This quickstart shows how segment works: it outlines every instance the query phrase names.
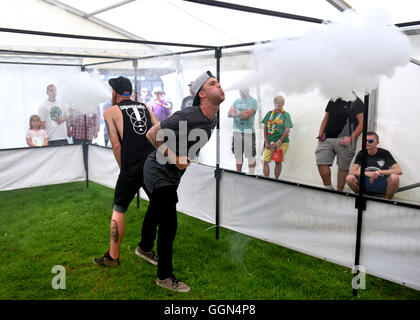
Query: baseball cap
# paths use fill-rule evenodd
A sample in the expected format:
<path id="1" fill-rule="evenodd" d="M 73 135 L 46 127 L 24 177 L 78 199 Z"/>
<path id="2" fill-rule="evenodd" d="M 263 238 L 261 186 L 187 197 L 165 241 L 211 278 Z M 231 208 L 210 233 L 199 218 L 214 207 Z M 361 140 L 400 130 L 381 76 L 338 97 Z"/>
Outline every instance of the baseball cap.
<path id="1" fill-rule="evenodd" d="M 132 85 L 129 79 L 121 76 L 117 78 L 115 78 L 109 79 L 108 83 L 114 90 L 117 93 L 124 96 L 130 96 L 132 92 Z"/>
<path id="2" fill-rule="evenodd" d="M 210 71 L 207 71 L 203 73 L 194 80 L 192 85 L 192 89 L 194 93 L 194 98 L 193 105 L 199 105 L 200 101 L 200 99 L 198 95 L 198 93 L 207 80 L 211 78 L 215 78 Z"/>
<path id="3" fill-rule="evenodd" d="M 154 86 L 153 93 L 159 92 L 157 93 L 162 93 L 163 92 L 161 88 L 162 87 L 157 87 L 159 86 L 155 87 Z"/>

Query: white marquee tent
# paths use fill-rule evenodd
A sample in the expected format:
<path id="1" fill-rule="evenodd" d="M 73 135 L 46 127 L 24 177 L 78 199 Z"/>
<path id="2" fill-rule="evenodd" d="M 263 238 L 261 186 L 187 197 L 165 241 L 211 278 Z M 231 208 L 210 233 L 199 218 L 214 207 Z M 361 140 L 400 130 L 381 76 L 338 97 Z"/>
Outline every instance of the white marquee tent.
<path id="1" fill-rule="evenodd" d="M 360 250 L 360 263 L 370 273 L 420 290 L 420 235 L 420 188 L 414 188 L 420 181 L 418 166 L 420 159 L 416 146 L 420 136 L 418 95 L 420 84 L 420 3 L 415 0 L 384 1 L 340 0 L 259 1 L 241 0 L 232 1 L 128 0 L 85 1 L 77 0 L 20 0 L 4 2 L 0 17 L 0 90 L 2 94 L 0 125 L 0 190 L 5 190 L 88 179 L 113 188 L 118 172 L 110 148 L 89 145 L 89 177 L 83 168 L 83 154 L 81 146 L 51 147 L 38 149 L 26 148 L 25 137 L 29 116 L 37 113 L 38 104 L 45 99 L 45 87 L 51 83 L 58 83 L 58 93 L 85 71 L 98 75 L 102 82 L 111 76 L 124 75 L 135 81 L 135 86 L 162 84 L 177 110 L 183 97 L 188 93 L 186 84 L 205 69 L 217 73 L 226 92 L 226 99 L 220 110 L 220 129 L 202 151 L 198 164 L 192 165 L 181 184 L 179 210 L 207 221 L 349 267 L 355 266 L 355 251 Z M 255 121 L 258 150 L 262 149 L 262 128 L 260 122 L 265 113 L 271 109 L 274 95 L 283 94 L 294 124 L 290 135 L 291 143 L 283 168 L 280 182 L 263 178 L 259 154 L 256 175 L 246 176 L 246 162 L 242 174 L 234 172 L 234 158 L 230 151 L 232 124 L 225 114 L 238 93 L 239 81 L 260 70 L 264 62 L 258 54 L 267 44 L 261 42 L 281 39 L 285 58 L 289 58 L 286 49 L 309 35 L 319 35 L 330 26 L 342 20 L 349 8 L 357 12 L 378 12 L 368 17 L 380 20 L 386 15 L 391 27 L 407 37 L 410 47 L 408 59 L 404 64 L 396 64 L 392 71 L 378 77 L 373 89 L 365 93 L 357 83 L 351 83 L 360 98 L 369 93 L 369 116 L 368 129 L 379 132 L 382 147 L 389 149 L 403 169 L 400 192 L 396 194 L 395 201 L 368 198 L 361 233 L 361 244 L 356 244 L 357 216 L 354 206 L 355 198 L 348 188 L 345 193 L 324 191 L 314 162 L 315 140 L 328 98 L 323 93 L 322 88 L 316 86 L 291 92 L 286 90 L 278 71 L 284 71 L 289 82 L 298 85 L 311 75 L 307 71 L 322 61 L 316 57 L 327 56 L 332 47 L 330 41 L 326 51 L 310 51 L 322 47 L 322 41 L 294 52 L 295 58 L 305 70 L 288 75 L 283 66 L 266 73 L 260 82 L 246 83 L 260 106 Z M 358 57 L 375 57 L 369 63 L 375 65 L 385 56 L 391 57 L 404 49 L 394 45 L 392 35 L 386 38 L 376 30 L 361 42 L 363 35 L 334 42 L 347 48 L 331 65 L 325 64 L 319 75 L 320 82 L 332 77 L 339 66 L 348 65 L 367 79 L 366 65 L 357 68 Z M 74 95 L 83 101 L 85 91 L 75 86 Z M 214 166 L 222 175 L 220 180 L 214 178 Z M 387 41 L 390 45 L 388 50 L 379 50 Z M 376 27 L 368 21 L 366 31 Z"/>

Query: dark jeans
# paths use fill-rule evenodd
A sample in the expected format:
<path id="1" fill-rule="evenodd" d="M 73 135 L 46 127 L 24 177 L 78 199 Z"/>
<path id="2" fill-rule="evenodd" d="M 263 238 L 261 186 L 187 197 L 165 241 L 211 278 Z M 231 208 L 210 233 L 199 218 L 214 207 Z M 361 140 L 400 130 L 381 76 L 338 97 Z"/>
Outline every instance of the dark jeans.
<path id="1" fill-rule="evenodd" d="M 176 203 L 178 202 L 177 191 L 178 186 L 168 186 L 156 189 L 151 194 L 149 206 L 144 219 L 142 230 L 142 238 L 139 244 L 140 248 L 144 251 L 148 251 L 152 250 L 156 238 L 157 228 L 158 227 L 157 253 L 158 257 L 158 266 L 157 277 L 162 280 L 172 276 L 173 272 L 172 258 L 173 246 L 178 224 L 177 219 Z"/>

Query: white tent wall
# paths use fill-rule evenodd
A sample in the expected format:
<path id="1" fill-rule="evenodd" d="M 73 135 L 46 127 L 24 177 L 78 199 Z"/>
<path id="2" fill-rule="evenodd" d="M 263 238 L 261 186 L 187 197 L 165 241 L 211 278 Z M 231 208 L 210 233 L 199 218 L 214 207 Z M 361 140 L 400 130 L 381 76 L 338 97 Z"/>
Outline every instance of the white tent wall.
<path id="1" fill-rule="evenodd" d="M 419 171 L 420 155 L 418 151 L 415 147 L 420 139 L 420 125 L 418 119 L 420 118 L 419 99 L 420 77 L 420 66 L 411 63 L 406 66 L 398 69 L 392 78 L 383 78 L 379 87 L 379 93 L 377 117 L 377 133 L 379 134 L 380 142 L 379 146 L 390 151 L 403 170 L 403 174 L 400 179 L 400 186 L 406 186 L 420 182 L 420 175 Z M 418 202 L 420 199 L 420 187 L 402 192 L 396 194 L 396 199 L 406 200 Z"/>
<path id="2" fill-rule="evenodd" d="M 360 265 L 364 267 L 367 273 L 420 290 L 420 270 L 418 267 L 420 264 L 420 239 L 419 235 L 420 221 L 419 210 L 407 207 L 395 206 L 374 201 L 367 201 L 367 209 L 363 215 L 363 225 L 361 237 L 361 248 Z"/>
<path id="3" fill-rule="evenodd" d="M 86 177 L 83 165 L 83 157 L 82 146 L 78 145 L 70 145 L 72 146 L 58 147 L 36 148 L 0 150 L 0 191 L 9 190 L 64 183 L 84 180 Z"/>
<path id="4" fill-rule="evenodd" d="M 350 197 L 341 197 L 337 195 L 275 182 L 264 179 L 255 179 L 242 175 L 227 172 L 223 172 L 221 180 L 221 219 L 221 225 L 239 232 L 277 244 L 349 267 L 353 265 L 354 257 L 356 226 L 356 217 L 354 206 L 354 199 Z"/>
<path id="5" fill-rule="evenodd" d="M 321 183 L 315 163 L 315 154 L 316 142 L 315 137 L 317 136 L 327 102 L 329 101 L 319 95 L 317 91 L 309 92 L 306 94 L 287 96 L 282 93 L 280 87 L 276 90 L 266 86 L 250 87 L 250 95 L 256 99 L 258 103 L 258 109 L 255 117 L 255 121 L 257 156 L 257 166 L 255 172 L 258 175 L 263 175 L 262 158 L 262 151 L 264 144 L 263 124 L 261 122 L 267 112 L 273 109 L 273 100 L 276 95 L 283 95 L 285 98 L 285 110 L 290 113 L 293 124 L 289 137 L 290 141 L 289 148 L 285 157 L 282 170 L 281 179 L 317 185 L 321 185 Z M 233 103 L 235 99 L 239 98 L 239 91 L 235 89 L 226 92 L 226 99 L 220 109 L 220 122 L 221 150 L 220 167 L 235 170 L 235 159 L 232 152 L 232 140 L 233 120 L 227 116 L 230 107 Z M 222 84 L 227 86 L 236 79 L 241 77 L 246 71 L 226 72 L 222 74 Z M 244 163 L 242 168 L 242 172 L 248 172 L 248 160 L 244 157 Z M 271 177 L 274 177 L 273 162 L 270 166 Z M 333 171 L 333 181 L 335 181 L 335 175 Z"/>
<path id="6" fill-rule="evenodd" d="M 29 119 L 31 115 L 38 114 L 38 108 L 41 103 L 48 98 L 46 94 L 46 89 L 49 84 L 57 84 L 60 78 L 64 78 L 72 74 L 80 72 L 80 68 L 72 67 L 63 67 L 24 65 L 0 65 L 0 91 L 3 98 L 1 104 L 0 108 L 2 116 L 0 118 L 0 149 L 26 147 L 26 133 L 29 128 Z M 57 91 L 57 98 L 60 98 L 60 89 L 58 86 Z"/>
<path id="7" fill-rule="evenodd" d="M 90 77 L 85 73 L 82 72 L 80 67 L 67 67 L 51 66 L 4 64 L 0 64 L 0 91 L 3 97 L 1 105 L 1 111 L 4 116 L 0 117 L 0 149 L 26 147 L 26 133 L 29 128 L 29 120 L 31 115 L 38 114 L 39 105 L 48 98 L 46 91 L 47 85 L 54 84 L 57 88 L 57 99 L 62 100 L 68 108 L 69 115 L 72 110 L 79 110 L 84 113 L 95 112 L 100 103 L 106 101 L 107 97 L 111 97 L 111 89 L 98 78 Z M 95 88 L 95 92 L 87 92 L 90 88 Z M 89 83 L 92 87 L 87 86 Z"/>
<path id="8" fill-rule="evenodd" d="M 114 188 L 118 177 L 119 169 L 118 165 L 115 160 L 114 155 L 111 149 L 102 147 L 93 146 L 89 146 L 88 156 L 89 180 L 102 185 L 106 186 L 110 188 Z"/>

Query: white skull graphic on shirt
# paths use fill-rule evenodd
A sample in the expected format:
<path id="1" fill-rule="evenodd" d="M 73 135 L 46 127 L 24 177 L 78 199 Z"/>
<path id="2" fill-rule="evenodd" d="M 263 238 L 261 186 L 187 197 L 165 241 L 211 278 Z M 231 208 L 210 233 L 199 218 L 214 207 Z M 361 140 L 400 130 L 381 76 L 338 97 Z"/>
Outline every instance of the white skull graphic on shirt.
<path id="1" fill-rule="evenodd" d="M 147 130 L 147 120 L 145 112 L 145 107 L 141 105 L 131 105 L 127 106 L 121 107 L 121 109 L 125 109 L 127 115 L 128 115 L 133 126 L 133 131 L 140 135 L 146 134 Z"/>

